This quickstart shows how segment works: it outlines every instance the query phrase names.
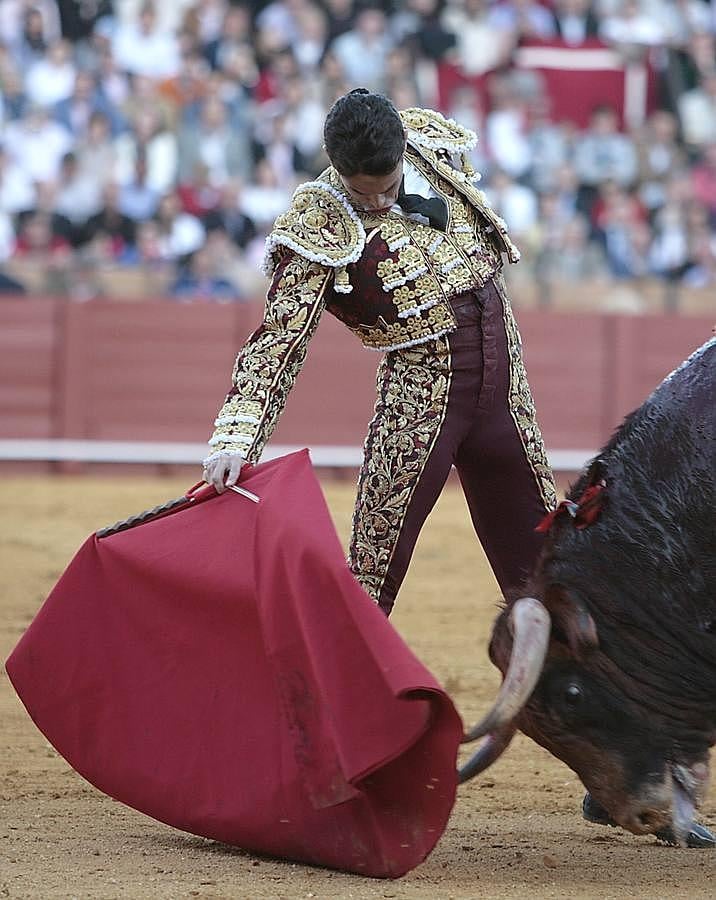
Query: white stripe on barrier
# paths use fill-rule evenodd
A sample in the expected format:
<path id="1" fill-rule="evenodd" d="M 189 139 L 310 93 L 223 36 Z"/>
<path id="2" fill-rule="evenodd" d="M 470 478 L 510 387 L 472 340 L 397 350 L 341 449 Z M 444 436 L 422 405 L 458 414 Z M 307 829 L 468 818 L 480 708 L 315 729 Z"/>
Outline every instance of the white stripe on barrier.
<path id="1" fill-rule="evenodd" d="M 621 71 L 624 67 L 620 56 L 614 51 L 607 48 L 597 48 L 577 49 L 557 47 L 520 47 L 515 51 L 514 60 L 517 65 L 526 68 L 536 68 L 559 69 L 567 71 L 595 71 L 612 70 Z"/>
<path id="2" fill-rule="evenodd" d="M 56 439 L 1 439 L 0 444 L 0 461 L 27 461 L 58 462 L 69 461 L 89 463 L 158 464 L 192 464 L 198 467 L 206 452 L 206 444 L 199 443 L 116 441 Z M 340 468 L 355 468 L 361 464 L 363 451 L 361 446 L 317 445 L 310 448 L 311 459 L 315 467 Z M 548 453 L 550 463 L 555 471 L 579 472 L 588 460 L 595 455 L 595 450 L 553 450 Z M 262 456 L 264 461 L 304 448 L 297 445 L 277 445 L 268 445 Z"/>

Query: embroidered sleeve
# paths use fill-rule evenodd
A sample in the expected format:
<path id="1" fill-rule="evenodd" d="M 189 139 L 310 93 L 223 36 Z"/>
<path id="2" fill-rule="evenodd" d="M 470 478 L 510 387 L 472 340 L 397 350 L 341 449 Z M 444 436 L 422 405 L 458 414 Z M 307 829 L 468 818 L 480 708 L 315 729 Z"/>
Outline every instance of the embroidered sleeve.
<path id="1" fill-rule="evenodd" d="M 215 421 L 215 431 L 209 442 L 210 450 L 208 461 L 225 452 L 240 452 L 248 462 L 256 463 L 273 430 L 295 380 L 304 362 L 309 341 L 315 332 L 325 305 L 325 292 L 333 273 L 329 267 L 290 252 L 278 263 L 268 292 L 264 318 L 261 325 L 249 338 L 237 356 L 232 378 L 233 385 Z"/>

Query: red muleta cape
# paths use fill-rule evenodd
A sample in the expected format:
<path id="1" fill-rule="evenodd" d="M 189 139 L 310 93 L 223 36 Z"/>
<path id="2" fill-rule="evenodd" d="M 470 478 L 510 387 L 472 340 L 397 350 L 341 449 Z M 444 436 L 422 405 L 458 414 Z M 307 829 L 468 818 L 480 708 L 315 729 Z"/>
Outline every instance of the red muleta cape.
<path id="1" fill-rule="evenodd" d="M 260 497 L 258 502 L 228 490 L 220 496 L 207 487 L 171 513 L 100 539 L 94 534 L 82 546 L 8 660 L 7 671 L 28 712 L 45 736 L 79 773 L 105 793 L 176 828 L 263 854 L 380 877 L 399 877 L 425 859 L 442 834 L 456 796 L 455 763 L 463 726 L 450 700 L 351 575 L 306 450 L 247 469 L 240 486 Z"/>

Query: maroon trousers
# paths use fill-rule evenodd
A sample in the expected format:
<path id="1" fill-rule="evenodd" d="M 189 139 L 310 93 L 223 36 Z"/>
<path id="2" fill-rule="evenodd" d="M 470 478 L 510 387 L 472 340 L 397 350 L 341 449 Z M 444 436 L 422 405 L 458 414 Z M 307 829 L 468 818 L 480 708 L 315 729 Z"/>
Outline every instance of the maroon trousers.
<path id="1" fill-rule="evenodd" d="M 447 336 L 450 377 L 446 408 L 438 431 L 404 510 L 394 509 L 401 521 L 390 552 L 384 556 L 388 564 L 379 581 L 367 579 L 373 594 L 383 611 L 389 614 L 408 567 L 420 531 L 443 488 L 453 465 L 457 469 L 470 511 L 473 525 L 503 593 L 518 587 L 531 571 L 540 548 L 542 536 L 533 530 L 547 511 L 547 500 L 509 406 L 510 363 L 501 296 L 491 280 L 481 289 L 455 298 L 452 303 L 459 327 Z M 360 483 L 356 516 L 370 514 L 370 510 L 361 509 Z M 360 566 L 351 565 L 360 581 Z M 370 448 L 371 433 L 365 445 Z"/>

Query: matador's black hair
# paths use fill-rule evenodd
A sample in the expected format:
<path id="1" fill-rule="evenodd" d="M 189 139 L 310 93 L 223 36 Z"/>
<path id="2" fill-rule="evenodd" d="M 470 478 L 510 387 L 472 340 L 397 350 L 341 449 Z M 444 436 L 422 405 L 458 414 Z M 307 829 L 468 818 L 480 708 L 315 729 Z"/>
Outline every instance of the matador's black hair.
<path id="1" fill-rule="evenodd" d="M 326 151 L 335 169 L 342 175 L 349 176 L 360 174 L 375 176 L 387 175 L 396 168 L 405 149 L 404 127 L 395 106 L 387 97 L 371 92 L 364 88 L 357 88 L 337 100 L 328 113 L 324 127 L 324 142 Z"/>

